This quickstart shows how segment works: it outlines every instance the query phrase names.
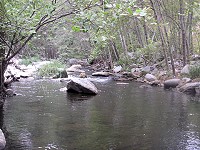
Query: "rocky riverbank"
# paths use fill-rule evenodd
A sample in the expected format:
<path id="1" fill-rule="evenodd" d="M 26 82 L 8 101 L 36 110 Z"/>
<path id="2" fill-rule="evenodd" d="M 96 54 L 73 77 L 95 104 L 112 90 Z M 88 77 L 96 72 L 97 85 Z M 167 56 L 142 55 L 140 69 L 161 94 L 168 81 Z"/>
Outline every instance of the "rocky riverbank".
<path id="1" fill-rule="evenodd" d="M 52 76 L 53 79 L 63 77 L 69 77 L 67 76 L 82 78 L 86 78 L 92 76 L 96 77 L 97 76 L 106 77 L 110 76 L 114 81 L 118 81 L 122 82 L 129 81 L 135 81 L 140 82 L 145 84 L 146 86 L 142 85 L 141 88 L 147 88 L 153 86 L 159 86 L 165 88 L 163 89 L 168 89 L 175 88 L 179 91 L 188 94 L 196 95 L 200 95 L 200 78 L 193 79 L 189 78 L 190 70 L 191 66 L 197 65 L 199 64 L 199 60 L 192 61 L 190 65 L 189 64 L 181 68 L 181 61 L 175 62 L 176 68 L 176 75 L 172 77 L 172 73 L 163 69 L 160 64 L 156 64 L 151 66 L 140 66 L 136 64 L 132 64 L 130 67 L 130 71 L 126 71 L 122 66 L 118 65 L 111 69 L 108 69 L 100 64 L 96 64 L 90 65 L 87 61 L 77 60 L 71 59 L 73 60 L 69 60 L 68 67 L 64 68 L 57 68 L 66 76 L 56 75 Z M 38 77 L 37 71 L 43 66 L 52 62 L 50 61 L 35 62 L 27 66 L 23 65 L 20 65 L 20 60 L 13 59 L 13 61 L 8 67 L 5 74 L 5 84 L 7 88 L 8 86 L 7 93 L 9 96 L 13 96 L 14 92 L 9 87 L 10 83 L 17 81 L 22 81 L 29 82 L 32 80 L 40 78 L 46 78 L 44 77 Z"/>

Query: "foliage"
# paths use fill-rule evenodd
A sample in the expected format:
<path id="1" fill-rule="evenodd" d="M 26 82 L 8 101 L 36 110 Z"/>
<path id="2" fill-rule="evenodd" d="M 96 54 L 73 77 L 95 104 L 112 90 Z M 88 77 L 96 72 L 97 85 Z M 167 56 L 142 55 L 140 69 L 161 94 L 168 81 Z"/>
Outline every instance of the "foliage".
<path id="1" fill-rule="evenodd" d="M 1 18 L 0 28 L 1 32 L 7 33 L 4 38 L 0 33 L 0 37 L 1 43 L 5 46 L 7 51 L 6 58 L 6 62 L 11 60 L 14 56 L 21 52 L 39 30 L 43 27 L 54 22 L 58 23 L 61 18 L 78 14 L 94 7 L 100 6 L 99 1 L 95 0 L 94 1 L 86 0 L 80 1 L 82 0 L 76 0 L 69 3 L 66 1 L 57 1 L 51 0 L 53 1 L 39 0 L 12 0 L 5 0 L 0 2 L 0 13 L 3 14 Z"/>
<path id="2" fill-rule="evenodd" d="M 13 53 L 16 54 L 23 49 L 23 55 L 27 55 L 27 48 L 32 54 L 36 53 L 41 56 L 49 58 L 58 58 L 61 60 L 66 60 L 71 57 L 80 58 L 87 57 L 94 58 L 102 56 L 104 58 L 118 60 L 120 64 L 127 64 L 133 60 L 128 60 L 128 53 L 133 52 L 136 57 L 134 61 L 140 64 L 139 58 L 145 60 L 144 65 L 155 59 L 166 53 L 165 60 L 169 58 L 172 45 L 174 48 L 174 58 L 179 55 L 183 55 L 181 39 L 181 25 L 180 16 L 185 16 L 185 29 L 188 40 L 188 51 L 194 45 L 193 49 L 200 49 L 198 31 L 199 33 L 199 16 L 198 11 L 200 7 L 198 0 L 183 0 L 184 14 L 180 14 L 180 1 L 172 0 L 168 2 L 163 0 L 121 0 L 107 0 L 103 1 L 95 0 L 76 0 L 68 1 L 24 0 L 2 0 L 0 4 L 1 12 L 1 19 L 0 28 L 5 30 L 7 36 L 3 42 L 3 46 L 7 46 L 7 52 L 8 60 L 11 58 Z M 87 38 L 89 47 L 83 47 L 80 43 Z M 40 33 L 35 38 L 31 44 L 30 41 L 36 33 Z M 190 35 L 195 31 L 193 40 L 193 44 Z M 193 12 L 193 15 L 191 21 L 190 17 Z M 25 50 L 25 45 L 28 45 Z M 114 43 L 115 48 L 112 47 Z M 194 23 L 192 25 L 192 19 Z"/>
<path id="3" fill-rule="evenodd" d="M 190 70 L 189 75 L 192 79 L 199 78 L 200 78 L 200 65 L 196 65 L 192 67 L 190 67 Z"/>
<path id="4" fill-rule="evenodd" d="M 28 65 L 34 63 L 32 62 L 36 62 L 40 61 L 40 60 L 39 56 L 36 56 L 32 57 L 24 57 L 20 62 L 20 64 L 28 66 Z"/>
<path id="5" fill-rule="evenodd" d="M 45 77 L 49 77 L 59 74 L 61 69 L 66 67 L 65 66 L 65 65 L 59 61 L 57 60 L 53 60 L 52 62 L 45 65 L 41 67 L 38 71 L 39 75 Z"/>
<path id="6" fill-rule="evenodd" d="M 134 16 L 137 17 L 145 16 L 146 14 L 146 8 L 142 9 L 142 8 L 137 7 L 136 2 L 131 0 L 122 1 L 118 1 L 108 0 L 106 1 L 105 1 L 102 7 L 98 7 L 94 9 L 86 10 L 88 11 L 81 12 L 74 17 L 73 21 L 75 25 L 74 25 L 72 29 L 77 32 L 78 31 L 85 31 L 89 32 L 91 40 L 91 43 L 93 47 L 92 57 L 98 57 L 100 53 L 101 54 L 105 53 L 106 56 L 108 53 L 107 48 L 109 45 L 111 40 L 115 41 L 118 39 L 119 35 L 118 33 L 122 24 L 128 22 L 130 18 Z"/>
<path id="7" fill-rule="evenodd" d="M 144 45 L 146 46 L 142 48 L 138 48 L 137 50 L 137 54 L 141 55 L 139 57 L 144 59 L 145 60 L 149 60 L 147 61 L 151 60 L 152 63 L 155 63 L 157 59 L 158 60 L 161 56 L 162 58 L 162 53 L 160 51 L 160 43 L 158 42 L 153 42 L 151 43 L 147 44 L 149 45 Z"/>

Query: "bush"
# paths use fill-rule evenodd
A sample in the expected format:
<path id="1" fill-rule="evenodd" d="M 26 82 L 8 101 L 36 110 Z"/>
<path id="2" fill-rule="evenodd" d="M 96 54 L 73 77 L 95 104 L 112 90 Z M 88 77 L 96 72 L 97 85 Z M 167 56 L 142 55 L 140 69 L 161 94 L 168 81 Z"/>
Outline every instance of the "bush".
<path id="1" fill-rule="evenodd" d="M 20 64 L 28 66 L 28 65 L 34 63 L 32 62 L 36 62 L 40 61 L 40 58 L 37 56 L 33 56 L 35 57 L 25 57 L 21 60 Z"/>
<path id="2" fill-rule="evenodd" d="M 200 65 L 197 65 L 192 67 L 191 66 L 189 74 L 192 79 L 199 78 L 200 78 Z"/>
<path id="3" fill-rule="evenodd" d="M 55 60 L 53 61 L 52 62 L 41 67 L 38 72 L 40 76 L 50 77 L 52 76 L 59 75 L 61 70 L 58 68 L 65 68 L 65 65 L 59 61 Z"/>

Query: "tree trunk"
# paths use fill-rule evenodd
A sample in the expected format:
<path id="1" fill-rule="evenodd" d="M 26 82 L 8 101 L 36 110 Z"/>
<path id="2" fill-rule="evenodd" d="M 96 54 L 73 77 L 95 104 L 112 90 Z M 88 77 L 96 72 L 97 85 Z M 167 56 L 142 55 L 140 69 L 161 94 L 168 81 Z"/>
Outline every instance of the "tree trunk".
<path id="1" fill-rule="evenodd" d="M 142 17 L 143 22 L 143 26 L 145 38 L 145 44 L 148 45 L 149 44 L 148 41 L 148 35 L 146 21 L 146 17 L 144 17 L 146 16 Z M 142 9 L 145 8 L 144 0 L 142 0 Z"/>
<path id="2" fill-rule="evenodd" d="M 4 79 L 5 65 L 4 56 L 5 58 L 5 50 L 2 46 L 0 49 L 0 109 L 3 107 L 5 95 L 4 86 Z M 0 33 L 2 36 L 3 34 L 3 32 Z"/>
<path id="3" fill-rule="evenodd" d="M 166 47 L 164 35 L 162 31 L 160 22 L 161 22 L 160 16 L 158 16 L 158 13 L 156 9 L 155 2 L 152 0 L 150 0 L 152 8 L 154 12 L 155 19 L 156 19 L 158 30 L 161 40 L 161 42 L 163 50 L 164 57 L 167 70 L 169 70 L 168 60 L 167 51 L 166 52 L 167 47 Z"/>
<path id="4" fill-rule="evenodd" d="M 135 26 L 136 35 L 138 40 L 138 42 L 140 46 L 141 47 L 142 47 L 143 49 L 144 45 L 141 35 L 139 25 L 137 18 L 134 18 Z"/>
<path id="5" fill-rule="evenodd" d="M 126 59 L 128 55 L 128 51 L 125 38 L 122 32 L 123 32 L 123 30 L 121 27 L 119 30 L 119 34 L 121 42 L 122 47 L 124 51 L 124 55 Z"/>
<path id="6" fill-rule="evenodd" d="M 188 14 L 187 26 L 188 40 L 188 44 L 187 42 L 188 48 L 188 56 L 189 58 L 189 54 L 193 54 L 193 42 L 192 35 L 193 29 L 192 31 L 193 19 L 193 7 L 194 3 L 193 0 L 190 0 L 190 6 Z"/>
<path id="7" fill-rule="evenodd" d="M 116 60 L 118 61 L 119 59 L 119 54 L 116 47 L 115 43 L 111 40 L 110 42 L 114 55 Z"/>
<path id="8" fill-rule="evenodd" d="M 183 0 L 179 0 L 180 8 L 180 23 L 181 31 L 182 41 L 182 45 L 183 59 L 183 66 L 185 66 L 187 62 L 187 48 L 186 50 L 187 46 L 186 48 L 186 42 L 187 38 L 186 37 L 185 22 L 184 11 L 183 4 Z"/>

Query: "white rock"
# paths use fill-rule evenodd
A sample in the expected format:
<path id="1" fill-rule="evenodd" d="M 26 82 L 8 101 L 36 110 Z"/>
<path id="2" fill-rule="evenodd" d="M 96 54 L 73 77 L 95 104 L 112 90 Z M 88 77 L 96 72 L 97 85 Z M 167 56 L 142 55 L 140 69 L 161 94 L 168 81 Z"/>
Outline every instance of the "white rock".
<path id="1" fill-rule="evenodd" d="M 116 66 L 115 68 L 114 66 L 113 72 L 116 73 L 120 73 L 118 72 L 122 71 L 122 66 Z"/>
<path id="2" fill-rule="evenodd" d="M 186 64 L 188 65 L 185 65 L 181 71 L 181 74 L 189 74 L 190 70 L 190 65 Z"/>
<path id="3" fill-rule="evenodd" d="M 142 72 L 143 71 L 147 73 L 148 73 L 152 70 L 151 66 L 146 66 L 142 68 Z"/>
<path id="4" fill-rule="evenodd" d="M 6 144 L 5 136 L 4 135 L 1 129 L 0 130 L 0 150 L 3 150 L 5 148 Z"/>
<path id="5" fill-rule="evenodd" d="M 145 77 L 146 80 L 150 82 L 157 80 L 157 79 L 154 75 L 150 74 L 146 74 Z"/>
<path id="6" fill-rule="evenodd" d="M 92 76 L 100 76 L 107 77 L 111 74 L 109 72 L 105 72 L 101 71 L 103 72 L 98 72 L 92 73 Z"/>

